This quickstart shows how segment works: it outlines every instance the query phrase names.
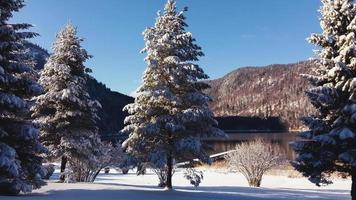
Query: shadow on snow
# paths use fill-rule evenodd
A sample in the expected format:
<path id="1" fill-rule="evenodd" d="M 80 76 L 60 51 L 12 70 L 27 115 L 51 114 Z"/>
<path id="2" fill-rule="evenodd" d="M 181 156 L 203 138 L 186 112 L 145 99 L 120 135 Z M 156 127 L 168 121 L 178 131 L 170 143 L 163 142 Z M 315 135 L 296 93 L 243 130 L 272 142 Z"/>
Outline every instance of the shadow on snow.
<path id="1" fill-rule="evenodd" d="M 55 200 L 59 199 L 72 200 L 121 200 L 144 200 L 148 199 L 161 200 L 234 200 L 242 200 L 271 200 L 288 199 L 299 200 L 306 199 L 335 200 L 340 199 L 344 200 L 349 198 L 349 190 L 306 190 L 282 188 L 282 189 L 257 188 L 243 187 L 205 187 L 205 186 L 196 188 L 190 187 L 176 187 L 171 191 L 166 191 L 159 188 L 145 185 L 134 185 L 115 183 L 94 183 L 100 186 L 104 185 L 113 188 L 109 189 L 91 189 L 79 189 L 57 190 L 50 190 L 45 193 L 34 193 L 27 195 L 23 195 L 16 197 L 0 197 L 4 200 L 13 199 L 22 199 Z"/>

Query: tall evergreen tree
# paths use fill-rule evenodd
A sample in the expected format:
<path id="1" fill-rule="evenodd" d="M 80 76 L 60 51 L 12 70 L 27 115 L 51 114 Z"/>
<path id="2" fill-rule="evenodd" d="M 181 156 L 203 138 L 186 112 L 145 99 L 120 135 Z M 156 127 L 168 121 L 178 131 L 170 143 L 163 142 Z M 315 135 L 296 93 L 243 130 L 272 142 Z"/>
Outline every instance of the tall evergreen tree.
<path id="1" fill-rule="evenodd" d="M 81 47 L 82 39 L 78 38 L 76 28 L 69 24 L 57 34 L 57 38 L 53 46 L 54 53 L 50 56 L 42 72 L 39 80 L 40 84 L 44 87 L 45 93 L 35 98 L 35 105 L 32 110 L 35 120 L 41 127 L 41 134 L 40 138 L 43 144 L 48 148 L 50 153 L 49 158 L 62 158 L 61 172 L 64 172 L 67 161 L 72 165 L 78 164 L 83 165 L 89 165 L 94 162 L 95 156 L 99 151 L 96 147 L 100 141 L 96 124 L 97 117 L 97 110 L 100 105 L 97 101 L 93 101 L 88 94 L 85 84 L 90 75 L 86 74 L 91 70 L 84 66 L 84 62 L 90 57 L 85 49 Z M 63 173 L 60 179 L 64 180 Z M 71 167 L 78 169 L 78 166 Z"/>
<path id="2" fill-rule="evenodd" d="M 25 192 L 31 192 L 33 188 L 38 188 L 45 183 L 42 180 L 43 171 L 41 166 L 42 162 L 40 154 L 45 152 L 45 148 L 40 143 L 38 139 L 39 132 L 33 125 L 30 119 L 29 109 L 30 105 L 29 100 L 35 95 L 40 94 L 41 88 L 35 80 L 35 72 L 33 68 L 33 63 L 29 58 L 28 50 L 23 46 L 27 39 L 32 38 L 38 34 L 31 32 L 26 32 L 25 30 L 32 26 L 26 23 L 18 24 L 11 24 L 7 21 L 12 17 L 13 13 L 19 11 L 24 5 L 23 0 L 2 0 L 0 3 L 0 194 L 18 194 L 20 191 Z"/>
<path id="3" fill-rule="evenodd" d="M 145 59 L 148 65 L 143 77 L 143 83 L 138 90 L 139 95 L 136 98 L 134 103 L 129 105 L 125 108 L 130 114 L 125 120 L 126 126 L 123 131 L 129 134 L 129 138 L 124 142 L 124 146 L 130 154 L 134 155 L 138 160 L 151 163 L 154 167 L 166 169 L 167 177 L 165 186 L 172 189 L 172 173 L 174 160 L 186 160 L 197 158 L 204 162 L 209 163 L 210 161 L 209 157 L 204 150 L 204 145 L 201 139 L 211 136 L 221 136 L 225 134 L 217 128 L 217 123 L 214 119 L 212 113 L 209 109 L 208 102 L 212 99 L 201 91 L 209 87 L 207 83 L 199 81 L 208 77 L 202 69 L 195 63 L 200 57 L 204 55 L 199 46 L 195 44 L 195 40 L 190 32 L 187 33 L 184 13 L 187 9 L 181 12 L 177 12 L 175 0 L 168 0 L 164 10 L 163 14 L 159 13 L 154 27 L 147 28 L 144 32 L 144 37 L 146 46 L 142 51 L 148 54 Z"/>
<path id="4" fill-rule="evenodd" d="M 294 164 L 295 168 L 306 176 L 316 185 L 331 183 L 328 175 L 335 171 L 341 172 L 352 175 L 352 197 L 356 200 L 356 139 L 355 135 L 356 129 L 356 56 L 355 36 L 356 32 L 356 7 L 353 0 L 322 0 L 322 8 L 320 9 L 322 34 L 313 34 L 309 39 L 310 42 L 320 47 L 318 51 L 318 66 L 314 75 L 304 75 L 311 83 L 313 87 L 306 92 L 313 106 L 319 111 L 317 115 L 303 118 L 303 120 L 310 130 L 301 134 L 301 140 L 295 142 L 294 147 L 298 155 Z"/>

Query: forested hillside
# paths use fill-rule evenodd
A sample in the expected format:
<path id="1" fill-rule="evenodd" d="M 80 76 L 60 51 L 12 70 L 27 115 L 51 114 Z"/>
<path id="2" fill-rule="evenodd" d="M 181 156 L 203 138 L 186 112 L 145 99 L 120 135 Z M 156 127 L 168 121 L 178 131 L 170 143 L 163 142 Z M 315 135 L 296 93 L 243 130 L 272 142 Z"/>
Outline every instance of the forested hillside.
<path id="1" fill-rule="evenodd" d="M 214 101 L 210 105 L 216 116 L 256 116 L 263 117 L 280 116 L 282 121 L 291 129 L 297 129 L 302 128 L 302 124 L 299 119 L 302 116 L 306 116 L 314 111 L 304 92 L 308 86 L 308 82 L 301 77 L 300 74 L 307 73 L 312 73 L 312 69 L 315 64 L 309 61 L 292 64 L 280 65 L 272 65 L 264 67 L 248 67 L 240 68 L 219 79 L 209 81 L 211 88 L 207 91 Z"/>
<path id="2" fill-rule="evenodd" d="M 104 140 L 113 134 L 117 134 L 124 126 L 124 120 L 127 114 L 126 112 L 123 112 L 123 108 L 128 104 L 133 102 L 135 100 L 131 97 L 117 92 L 112 91 L 108 88 L 102 83 L 91 77 L 87 83 L 88 90 L 91 97 L 97 100 L 101 103 L 102 107 L 99 111 L 99 115 L 101 120 L 98 123 L 99 128 Z"/>

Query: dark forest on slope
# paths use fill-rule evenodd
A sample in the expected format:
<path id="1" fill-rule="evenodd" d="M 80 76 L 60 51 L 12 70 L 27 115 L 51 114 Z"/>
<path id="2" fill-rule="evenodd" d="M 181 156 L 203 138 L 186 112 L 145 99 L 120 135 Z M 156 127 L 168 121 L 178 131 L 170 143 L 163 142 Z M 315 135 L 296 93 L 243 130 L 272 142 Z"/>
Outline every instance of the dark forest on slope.
<path id="1" fill-rule="evenodd" d="M 264 67 L 248 67 L 240 68 L 219 79 L 208 81 L 211 85 L 211 89 L 207 90 L 208 94 L 215 100 L 211 103 L 211 107 L 216 116 L 253 116 L 266 117 L 279 116 L 289 129 L 299 129 L 303 127 L 300 118 L 315 111 L 309 102 L 304 92 L 308 86 L 308 82 L 301 77 L 300 74 L 307 73 L 312 73 L 312 69 L 315 64 L 310 61 L 306 62 L 300 62 L 295 64 L 277 65 L 272 65 Z"/>

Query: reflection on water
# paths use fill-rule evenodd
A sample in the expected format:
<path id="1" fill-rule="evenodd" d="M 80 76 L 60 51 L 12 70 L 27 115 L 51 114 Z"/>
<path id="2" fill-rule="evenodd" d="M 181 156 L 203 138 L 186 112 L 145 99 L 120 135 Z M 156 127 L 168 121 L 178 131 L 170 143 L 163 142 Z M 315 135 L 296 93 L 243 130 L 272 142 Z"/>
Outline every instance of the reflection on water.
<path id="1" fill-rule="evenodd" d="M 285 152 L 286 155 L 288 159 L 293 159 L 295 158 L 295 154 L 289 143 L 295 140 L 297 137 L 298 132 L 291 132 L 269 133 L 256 133 L 252 132 L 250 133 L 226 133 L 229 137 L 225 139 L 210 139 L 206 141 L 207 143 L 211 145 L 213 149 L 211 153 L 218 153 L 228 151 L 234 149 L 236 145 L 242 142 L 243 141 L 248 141 L 252 140 L 256 138 L 260 138 L 279 146 L 283 152 Z"/>

